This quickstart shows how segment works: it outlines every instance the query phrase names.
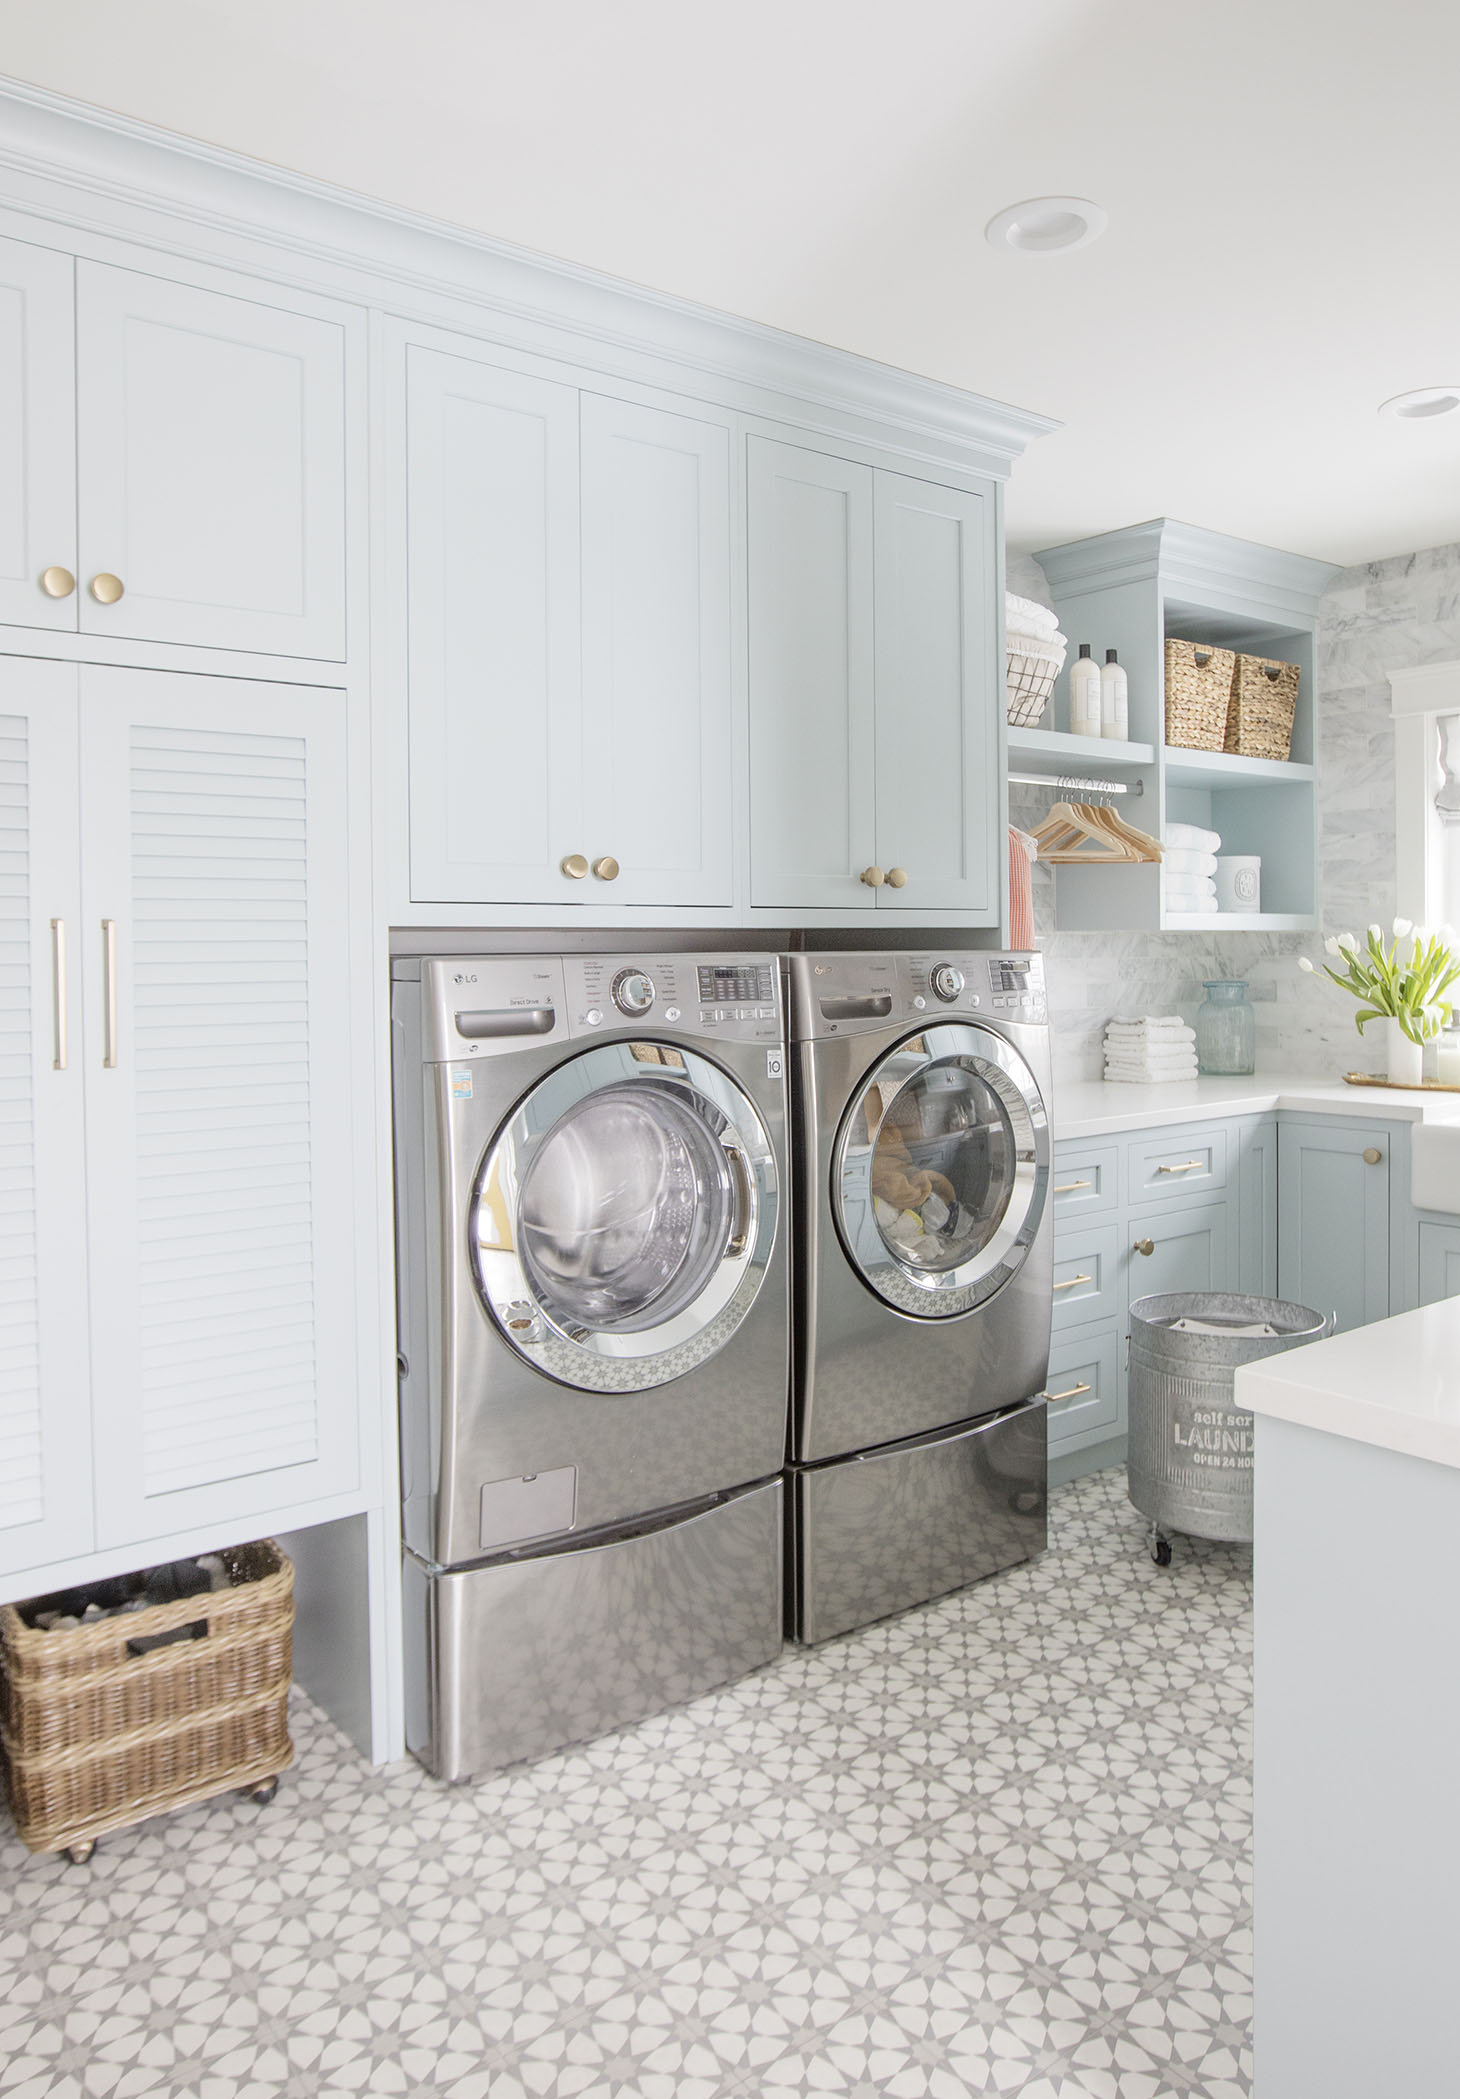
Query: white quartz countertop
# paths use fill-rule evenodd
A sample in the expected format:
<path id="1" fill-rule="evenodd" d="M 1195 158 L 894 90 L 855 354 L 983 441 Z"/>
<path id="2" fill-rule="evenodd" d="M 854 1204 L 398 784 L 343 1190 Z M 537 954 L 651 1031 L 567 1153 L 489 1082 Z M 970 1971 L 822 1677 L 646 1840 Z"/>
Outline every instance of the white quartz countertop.
<path id="1" fill-rule="evenodd" d="M 1056 1140 L 1084 1139 L 1194 1121 L 1259 1114 L 1277 1110 L 1430 1123 L 1460 1123 L 1460 1093 L 1345 1085 L 1342 1081 L 1288 1073 L 1261 1073 L 1249 1078 L 1204 1078 L 1173 1084 L 1138 1085 L 1090 1081 L 1055 1086 L 1051 1127 Z"/>
<path id="2" fill-rule="evenodd" d="M 1237 1372 L 1234 1397 L 1257 1415 L 1323 1431 L 1380 1448 L 1460 1469 L 1460 1298 L 1450 1298 L 1242 1368 Z"/>

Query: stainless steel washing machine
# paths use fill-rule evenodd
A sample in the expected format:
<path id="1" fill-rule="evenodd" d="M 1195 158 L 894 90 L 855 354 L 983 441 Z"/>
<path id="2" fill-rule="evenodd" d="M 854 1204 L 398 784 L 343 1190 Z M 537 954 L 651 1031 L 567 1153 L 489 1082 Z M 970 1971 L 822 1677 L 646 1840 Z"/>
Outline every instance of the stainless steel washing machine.
<path id="1" fill-rule="evenodd" d="M 503 1766 L 646 1716 L 767 1661 L 781 1646 L 783 1490 L 789 1363 L 784 1036 L 778 968 L 774 956 L 679 955 L 397 958 L 392 979 L 408 1744 L 435 1773 L 457 1779 Z"/>
<path id="2" fill-rule="evenodd" d="M 785 957 L 791 1057 L 797 1282 L 793 1384 L 791 1624 L 807 1643 L 846 1631 L 1030 1557 L 1045 1546 L 1046 1452 L 1045 1402 L 1051 1310 L 1049 1040 L 1041 957 L 1034 954 L 938 953 L 807 953 Z"/>

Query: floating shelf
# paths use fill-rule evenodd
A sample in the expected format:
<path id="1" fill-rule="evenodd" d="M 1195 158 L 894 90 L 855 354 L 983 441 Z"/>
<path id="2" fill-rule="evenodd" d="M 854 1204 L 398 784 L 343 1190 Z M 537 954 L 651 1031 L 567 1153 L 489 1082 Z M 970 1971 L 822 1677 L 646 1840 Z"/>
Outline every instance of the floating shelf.
<path id="1" fill-rule="evenodd" d="M 1161 915 L 1161 929 L 1171 931 L 1244 932 L 1248 931 L 1297 932 L 1314 930 L 1318 922 L 1313 915 L 1282 913 L 1264 913 L 1217 912 L 1192 914 L 1163 911 Z"/>
<path id="2" fill-rule="evenodd" d="M 1075 773 L 1105 774 L 1148 767 L 1155 763 L 1156 749 L 1149 744 L 1073 735 L 1064 731 L 1008 727 L 1007 746 L 1011 761 L 1017 758 L 1020 767 L 1053 775 Z"/>
<path id="3" fill-rule="evenodd" d="M 1314 782 L 1315 766 L 1293 761 L 1276 761 L 1219 752 L 1205 751 L 1166 746 L 1164 750 L 1166 784 L 1218 791 L 1224 786 L 1283 785 Z"/>

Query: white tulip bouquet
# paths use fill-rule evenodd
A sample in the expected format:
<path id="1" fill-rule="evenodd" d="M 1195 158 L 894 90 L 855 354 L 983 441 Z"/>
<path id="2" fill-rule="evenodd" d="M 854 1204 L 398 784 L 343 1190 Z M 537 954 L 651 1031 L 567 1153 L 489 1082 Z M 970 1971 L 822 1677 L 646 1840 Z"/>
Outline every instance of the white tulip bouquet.
<path id="1" fill-rule="evenodd" d="M 1349 932 L 1325 940 L 1325 951 L 1340 967 L 1323 966 L 1323 973 L 1362 1004 L 1355 1021 L 1360 1035 L 1370 1020 L 1393 1018 L 1411 1041 L 1421 1045 L 1435 1039 L 1449 1023 L 1453 1004 L 1446 995 L 1460 977 L 1460 962 L 1454 954 L 1452 929 L 1446 924 L 1436 931 L 1396 917 L 1387 945 L 1378 924 L 1369 925 L 1365 947 Z M 1316 973 L 1313 961 L 1301 956 L 1298 966 L 1309 973 Z"/>

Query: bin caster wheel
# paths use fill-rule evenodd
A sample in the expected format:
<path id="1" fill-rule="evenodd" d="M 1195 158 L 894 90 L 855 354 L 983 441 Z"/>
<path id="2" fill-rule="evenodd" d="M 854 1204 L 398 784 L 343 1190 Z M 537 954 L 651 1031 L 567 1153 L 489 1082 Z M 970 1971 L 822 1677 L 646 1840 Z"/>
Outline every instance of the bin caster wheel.
<path id="1" fill-rule="evenodd" d="M 1158 1538 L 1152 1548 L 1152 1559 L 1158 1566 L 1165 1567 L 1170 1565 L 1172 1560 L 1172 1548 L 1168 1539 Z"/>
<path id="2" fill-rule="evenodd" d="M 80 1841 L 74 1844 L 64 1847 L 62 1855 L 69 1864 L 76 1866 L 86 1865 L 91 1859 L 96 1849 L 96 1841 L 93 1839 Z"/>
<path id="3" fill-rule="evenodd" d="M 261 1806 L 266 1805 L 273 1801 L 278 1791 L 279 1780 L 277 1775 L 243 1789 L 244 1797 Z"/>

